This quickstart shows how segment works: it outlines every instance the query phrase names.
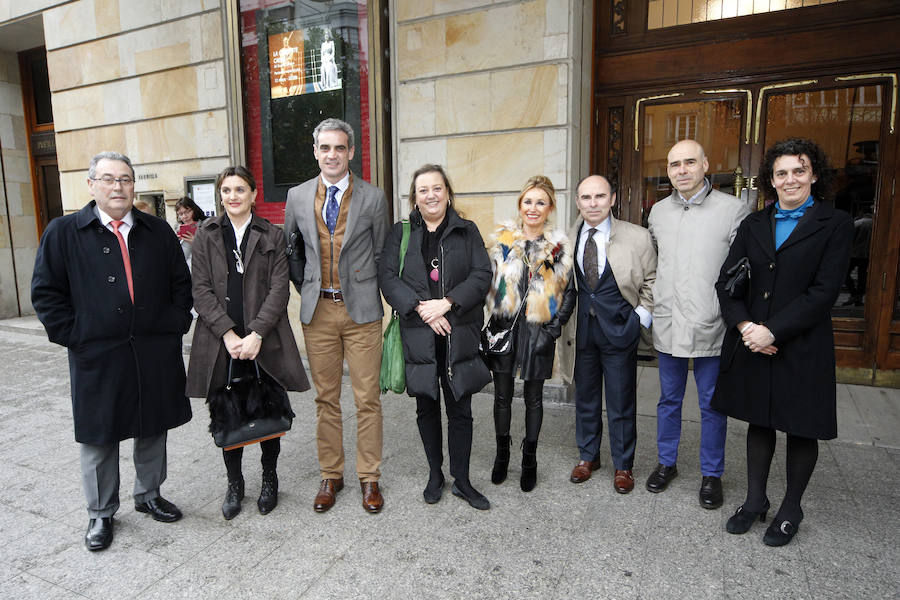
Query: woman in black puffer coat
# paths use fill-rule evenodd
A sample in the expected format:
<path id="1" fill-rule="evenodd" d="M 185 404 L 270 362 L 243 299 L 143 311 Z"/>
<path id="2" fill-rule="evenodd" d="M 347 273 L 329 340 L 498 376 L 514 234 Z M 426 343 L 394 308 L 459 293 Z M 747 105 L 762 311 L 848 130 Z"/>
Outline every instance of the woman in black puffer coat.
<path id="1" fill-rule="evenodd" d="M 417 422 L 430 469 L 430 476 L 423 495 L 428 504 L 439 502 L 444 485 L 440 404 L 440 392 L 442 388 L 448 420 L 448 440 L 451 474 L 455 480 L 452 491 L 475 508 L 485 510 L 490 507 L 488 500 L 473 487 L 469 480 L 469 463 L 472 441 L 471 395 L 481 390 L 492 378 L 479 353 L 479 336 L 483 321 L 482 305 L 491 281 L 491 268 L 481 235 L 473 222 L 464 219 L 452 208 L 453 192 L 444 170 L 439 165 L 425 165 L 414 172 L 410 192 L 410 234 L 402 274 L 399 274 L 399 255 L 403 233 L 403 223 L 395 224 L 380 255 L 378 273 L 382 294 L 399 316 L 406 368 L 407 393 L 417 399 Z"/>

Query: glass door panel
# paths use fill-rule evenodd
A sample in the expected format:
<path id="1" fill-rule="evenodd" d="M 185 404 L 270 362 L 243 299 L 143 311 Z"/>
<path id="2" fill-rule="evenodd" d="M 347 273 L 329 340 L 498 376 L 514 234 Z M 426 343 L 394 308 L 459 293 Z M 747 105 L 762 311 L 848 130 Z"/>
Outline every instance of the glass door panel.
<path id="1" fill-rule="evenodd" d="M 843 287 L 832 312 L 833 317 L 864 318 L 876 194 L 876 185 L 880 163 L 880 138 L 882 126 L 884 85 L 868 85 L 769 95 L 765 114 L 766 120 L 764 148 L 768 148 L 777 141 L 790 137 L 805 137 L 813 140 L 823 148 L 835 172 L 834 193 L 835 206 L 849 213 L 854 222 L 854 236 L 850 263 Z M 775 200 L 767 197 L 766 203 L 770 204 Z"/>
<path id="2" fill-rule="evenodd" d="M 709 163 L 709 171 L 707 175 L 715 188 L 728 193 L 734 193 L 734 170 L 740 163 L 742 127 L 746 102 L 741 98 L 730 98 L 646 105 L 644 109 L 643 122 L 644 126 L 641 149 L 641 174 L 642 222 L 646 226 L 651 206 L 671 194 L 672 188 L 667 173 L 667 157 L 669 149 L 677 142 L 686 139 L 694 139 L 704 147 Z"/>

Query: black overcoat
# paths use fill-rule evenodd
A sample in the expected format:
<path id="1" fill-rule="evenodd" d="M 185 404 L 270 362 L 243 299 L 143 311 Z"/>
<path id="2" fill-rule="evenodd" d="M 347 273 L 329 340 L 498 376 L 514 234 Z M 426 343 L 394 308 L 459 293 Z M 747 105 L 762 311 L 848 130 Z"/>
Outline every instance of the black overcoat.
<path id="1" fill-rule="evenodd" d="M 491 376 L 479 353 L 479 338 L 483 320 L 483 305 L 492 277 L 491 265 L 481 236 L 475 224 L 460 217 L 452 208 L 448 207 L 448 223 L 440 241 L 442 273 L 441 282 L 443 296 L 452 298 L 455 306 L 445 315 L 452 328 L 447 338 L 450 386 L 456 399 L 478 392 L 491 380 Z M 419 301 L 431 299 L 426 266 L 422 255 L 423 221 L 417 209 L 410 214 L 411 230 L 402 276 L 398 276 L 399 266 L 399 251 L 402 238 L 402 223 L 396 223 L 389 234 L 379 258 L 378 272 L 379 284 L 384 297 L 399 315 L 406 370 L 407 393 L 411 396 L 422 396 L 436 400 L 440 398 L 434 332 L 419 316 L 415 309 Z"/>
<path id="2" fill-rule="evenodd" d="M 285 252 L 285 239 L 281 229 L 255 214 L 245 232 L 247 244 L 244 254 L 243 293 L 243 308 L 245 331 L 256 331 L 263 338 L 257 360 L 258 364 L 284 388 L 291 391 L 306 391 L 310 387 L 287 315 L 290 290 L 288 259 Z M 197 232 L 192 255 L 194 304 L 198 317 L 193 338 L 188 373 L 187 394 L 191 397 L 207 397 L 211 391 L 224 385 L 227 377 L 227 354 L 222 336 L 236 325 L 228 315 L 226 301 L 228 270 L 222 225 L 227 216 L 221 215 L 203 222 Z"/>
<path id="3" fill-rule="evenodd" d="M 178 239 L 166 221 L 132 209 L 134 224 L 128 235 L 135 301 L 131 301 L 117 237 L 94 214 L 94 200 L 78 212 L 52 220 L 43 234 L 37 254 L 32 283 L 32 303 L 51 341 L 68 348 L 75 435 L 76 441 L 96 445 L 111 444 L 127 438 L 151 437 L 190 421 L 191 409 L 185 394 L 185 373 L 182 355 L 182 337 L 191 325 L 191 279 Z"/>
<path id="4" fill-rule="evenodd" d="M 808 438 L 831 439 L 837 435 L 834 343 L 830 310 L 837 298 L 846 274 L 853 231 L 848 214 L 818 201 L 801 219 L 792 233 L 776 252 L 774 242 L 774 205 L 748 216 L 740 226 L 716 284 L 717 291 L 727 329 L 723 344 L 719 376 L 712 405 L 719 412 L 744 421 Z M 747 350 L 735 325 L 744 320 L 765 324 L 773 334 L 778 352 L 772 357 Z M 744 256 L 750 260 L 752 285 L 744 298 L 732 299 L 724 290 L 728 269 Z"/>

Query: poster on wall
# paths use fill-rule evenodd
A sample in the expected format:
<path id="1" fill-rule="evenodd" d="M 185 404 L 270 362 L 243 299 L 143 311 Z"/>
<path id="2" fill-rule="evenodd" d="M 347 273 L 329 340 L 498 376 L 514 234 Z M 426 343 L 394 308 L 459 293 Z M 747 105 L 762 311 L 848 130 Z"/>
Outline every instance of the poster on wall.
<path id="1" fill-rule="evenodd" d="M 270 84 L 270 94 L 272 99 L 341 89 L 342 85 L 338 65 L 343 58 L 335 51 L 341 46 L 336 47 L 331 30 L 316 28 L 309 30 L 298 29 L 268 35 Z"/>

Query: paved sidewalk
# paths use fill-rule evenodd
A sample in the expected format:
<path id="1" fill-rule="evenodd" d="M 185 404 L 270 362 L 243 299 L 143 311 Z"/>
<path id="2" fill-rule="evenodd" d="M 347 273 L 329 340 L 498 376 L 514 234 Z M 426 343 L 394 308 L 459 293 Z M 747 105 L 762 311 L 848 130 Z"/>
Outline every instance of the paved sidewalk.
<path id="1" fill-rule="evenodd" d="M 175 524 L 160 524 L 133 510 L 130 492 L 133 481 L 130 441 L 122 444 L 122 506 L 116 516 L 115 542 L 107 552 L 87 553 L 81 541 L 87 521 L 80 484 L 77 447 L 72 438 L 66 350 L 47 342 L 35 318 L 0 322 L 0 466 L 1 596 L 5 598 L 137 598 L 142 599 L 197 598 L 435 598 L 900 598 L 900 511 L 900 390 L 839 385 L 839 440 L 820 444 L 820 458 L 804 503 L 806 518 L 791 545 L 773 550 L 761 544 L 762 524 L 743 537 L 726 534 L 724 523 L 744 496 L 744 424 L 730 422 L 724 485 L 727 505 L 711 512 L 697 505 L 699 426 L 695 395 L 685 402 L 680 475 L 665 494 L 649 494 L 642 486 L 655 462 L 655 404 L 659 386 L 655 368 L 640 368 L 635 492 L 622 497 L 613 491 L 607 444 L 603 450 L 603 468 L 582 485 L 567 482 L 576 458 L 573 406 L 547 405 L 538 456 L 538 488 L 526 495 L 518 489 L 518 443 L 508 481 L 497 487 L 488 482 L 494 448 L 490 395 L 474 397 L 475 439 L 471 464 L 473 483 L 493 502 L 490 512 L 475 511 L 448 491 L 437 505 L 426 505 L 420 494 L 428 475 L 410 398 L 390 394 L 384 398 L 385 441 L 382 485 L 387 505 L 379 516 L 363 513 L 358 485 L 353 485 L 355 418 L 346 418 L 347 485 L 331 512 L 316 515 L 311 508 L 319 477 L 316 458 L 314 394 L 291 394 L 298 419 L 284 441 L 279 466 L 281 489 L 279 507 L 265 517 L 256 510 L 260 473 L 257 448 L 245 451 L 246 498 L 243 513 L 226 523 L 219 512 L 225 489 L 224 466 L 206 430 L 208 419 L 204 402 L 193 399 L 194 420 L 169 434 L 169 476 L 162 493 L 182 507 L 186 518 Z M 784 439 L 780 436 L 768 493 L 776 504 L 784 492 Z M 520 400 L 514 404 L 514 439 L 522 436 L 523 410 Z M 350 387 L 345 377 L 344 409 L 353 415 Z"/>

